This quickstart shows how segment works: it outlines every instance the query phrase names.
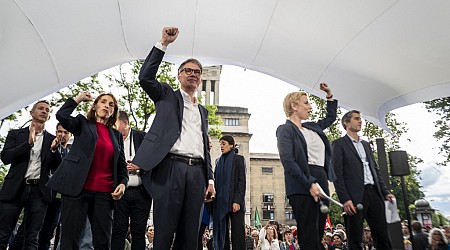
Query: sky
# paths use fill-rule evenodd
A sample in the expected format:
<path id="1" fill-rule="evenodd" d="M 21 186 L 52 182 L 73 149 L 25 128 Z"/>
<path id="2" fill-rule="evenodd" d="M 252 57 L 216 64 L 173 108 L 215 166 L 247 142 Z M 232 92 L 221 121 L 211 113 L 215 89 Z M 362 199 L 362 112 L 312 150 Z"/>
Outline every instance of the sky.
<path id="1" fill-rule="evenodd" d="M 282 106 L 282 102 L 287 93 L 297 91 L 298 88 L 275 78 L 253 71 L 233 66 L 223 66 L 220 83 L 220 95 L 219 105 L 226 106 L 235 106 L 248 108 L 251 115 L 249 122 L 249 133 L 253 134 L 250 143 L 250 153 L 277 153 L 275 132 L 277 127 L 286 121 Z M 393 111 L 400 122 L 404 122 L 409 130 L 400 140 L 401 149 L 425 161 L 416 167 L 421 171 L 419 183 L 423 186 L 425 198 L 431 205 L 435 209 L 442 211 L 445 215 L 450 216 L 450 166 L 438 166 L 437 162 L 442 161 L 443 157 L 438 155 L 438 148 L 439 144 L 433 136 L 433 132 L 437 130 L 432 122 L 440 118 L 436 114 L 428 113 L 423 104 L 414 104 Z M 333 90 L 333 85 L 330 81 L 329 85 Z M 339 100 L 339 95 L 334 97 Z"/>

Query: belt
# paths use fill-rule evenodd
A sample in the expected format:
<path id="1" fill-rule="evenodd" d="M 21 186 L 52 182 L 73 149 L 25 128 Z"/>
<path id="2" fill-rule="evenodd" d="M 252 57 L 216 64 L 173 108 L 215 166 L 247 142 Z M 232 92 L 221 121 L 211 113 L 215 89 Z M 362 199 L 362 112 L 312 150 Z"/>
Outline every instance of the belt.
<path id="1" fill-rule="evenodd" d="M 367 184 L 363 187 L 366 189 L 371 189 L 375 187 L 373 184 Z"/>
<path id="2" fill-rule="evenodd" d="M 196 165 L 202 165 L 203 163 L 203 159 L 199 158 L 193 158 L 186 156 L 169 153 L 167 157 L 171 159 L 185 163 L 191 166 Z"/>
<path id="3" fill-rule="evenodd" d="M 127 187 L 128 191 L 130 189 L 142 189 L 143 187 L 143 185 L 140 185 L 136 186 L 129 186 Z"/>
<path id="4" fill-rule="evenodd" d="M 26 179 L 25 182 L 25 184 L 30 185 L 35 185 L 39 184 L 39 179 Z"/>

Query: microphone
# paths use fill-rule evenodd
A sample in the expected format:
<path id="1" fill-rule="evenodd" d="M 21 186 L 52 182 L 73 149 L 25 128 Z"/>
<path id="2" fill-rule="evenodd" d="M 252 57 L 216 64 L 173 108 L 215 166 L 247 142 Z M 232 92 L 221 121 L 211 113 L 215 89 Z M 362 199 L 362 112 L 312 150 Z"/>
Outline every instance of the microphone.
<path id="1" fill-rule="evenodd" d="M 321 213 L 326 214 L 330 213 L 329 212 L 329 208 L 328 206 L 324 204 L 322 200 L 319 200 L 321 207 L 320 205 L 320 209 Z"/>
<path id="2" fill-rule="evenodd" d="M 362 204 L 357 204 L 356 207 L 359 211 L 362 211 L 364 207 L 363 206 Z"/>

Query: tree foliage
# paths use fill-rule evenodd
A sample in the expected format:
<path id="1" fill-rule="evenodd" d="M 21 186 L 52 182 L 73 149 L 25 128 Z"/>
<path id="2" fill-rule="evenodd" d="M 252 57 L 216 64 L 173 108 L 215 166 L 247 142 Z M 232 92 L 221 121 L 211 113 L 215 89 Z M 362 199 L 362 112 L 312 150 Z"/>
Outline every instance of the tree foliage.
<path id="1" fill-rule="evenodd" d="M 445 98 L 436 99 L 431 101 L 425 102 L 425 108 L 431 113 L 435 113 L 440 116 L 440 120 L 434 121 L 434 124 L 437 129 L 437 131 L 432 135 L 438 140 L 443 142 L 439 148 L 441 156 L 442 155 L 445 157 L 444 162 L 440 164 L 446 165 L 446 164 L 450 163 L 450 97 L 443 97 Z"/>

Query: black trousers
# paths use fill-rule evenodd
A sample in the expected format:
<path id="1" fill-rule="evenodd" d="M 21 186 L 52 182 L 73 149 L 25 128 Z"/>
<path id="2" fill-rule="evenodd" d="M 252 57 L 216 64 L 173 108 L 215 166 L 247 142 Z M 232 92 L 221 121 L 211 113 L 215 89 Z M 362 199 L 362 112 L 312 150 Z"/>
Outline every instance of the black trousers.
<path id="1" fill-rule="evenodd" d="M 166 157 L 157 167 L 152 170 L 151 181 L 151 194 L 153 201 L 155 234 L 154 243 L 154 249 L 161 250 L 170 250 L 173 241 L 174 233 L 177 233 L 173 247 L 174 250 L 183 249 L 190 250 L 197 249 L 198 236 L 201 217 L 201 209 L 204 202 L 205 186 L 206 182 L 202 165 L 191 165 Z"/>
<path id="2" fill-rule="evenodd" d="M 38 246 L 38 250 L 49 250 L 51 243 L 51 239 L 53 238 L 54 234 L 56 228 L 59 223 L 61 200 L 54 198 L 50 204 L 49 202 L 42 227 L 39 233 Z M 22 250 L 24 242 L 24 224 L 22 223 L 19 227 L 13 241 L 9 246 L 9 250 Z"/>
<path id="3" fill-rule="evenodd" d="M 67 250 L 72 249 L 79 249 L 81 235 L 86 223 L 86 215 L 91 223 L 91 228 L 92 232 L 94 249 L 99 250 L 110 250 L 113 222 L 113 200 L 110 193 L 95 192 L 84 190 L 79 196 L 74 197 L 62 195 L 61 228 L 61 249 Z"/>
<path id="4" fill-rule="evenodd" d="M 111 245 L 111 250 L 124 250 L 125 242 L 129 227 L 130 229 L 132 242 L 131 247 L 132 250 L 144 250 L 146 245 L 145 237 L 147 222 L 148 219 L 152 201 L 150 196 L 146 191 L 142 185 L 135 187 L 128 187 L 128 188 L 123 196 L 117 203 L 114 213 L 114 222 Z"/>
<path id="5" fill-rule="evenodd" d="M 230 222 L 231 224 L 231 239 L 232 249 L 245 249 L 245 222 L 244 218 L 245 214 L 244 212 L 240 212 L 236 213 L 230 212 L 226 217 L 226 224 L 227 222 L 226 229 L 227 227 L 226 233 L 224 250 L 229 250 L 230 248 L 230 230 L 227 229 L 230 228 Z"/>
<path id="6" fill-rule="evenodd" d="M 376 249 L 392 249 L 391 243 L 388 232 L 388 227 L 386 221 L 384 200 L 380 196 L 377 190 L 376 186 L 366 186 L 364 192 L 363 203 L 362 201 L 363 209 L 352 216 L 345 216 L 344 221 L 345 219 L 346 228 L 348 236 L 348 243 L 349 249 L 354 249 L 358 250 L 363 249 L 363 223 L 365 218 L 370 226 L 372 236 Z"/>
<path id="7" fill-rule="evenodd" d="M 320 213 L 320 203 L 316 202 L 311 195 L 289 195 L 289 203 L 292 207 L 297 224 L 298 238 L 300 249 L 317 250 L 322 249 L 321 240 L 323 236 L 327 214 Z M 315 177 L 317 181 L 326 194 L 329 195 L 329 190 L 326 172 L 324 167 L 309 165 L 311 175 Z M 329 205 L 328 201 L 324 200 L 323 203 Z"/>
<path id="8" fill-rule="evenodd" d="M 24 209 L 24 217 L 23 221 L 24 227 L 24 249 L 38 249 L 38 235 L 43 223 L 47 208 L 47 203 L 44 202 L 41 195 L 39 185 L 26 185 L 24 184 L 21 189 L 16 200 L 10 201 L 0 201 L 0 249 L 2 250 L 6 249 L 8 242 L 17 222 L 22 209 Z"/>

